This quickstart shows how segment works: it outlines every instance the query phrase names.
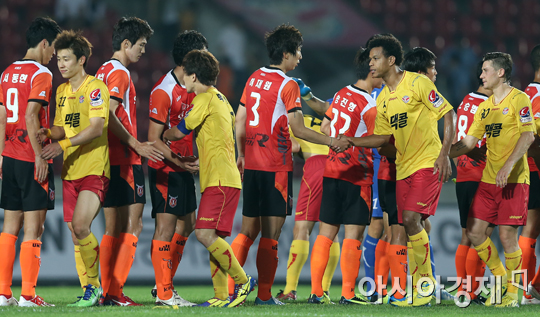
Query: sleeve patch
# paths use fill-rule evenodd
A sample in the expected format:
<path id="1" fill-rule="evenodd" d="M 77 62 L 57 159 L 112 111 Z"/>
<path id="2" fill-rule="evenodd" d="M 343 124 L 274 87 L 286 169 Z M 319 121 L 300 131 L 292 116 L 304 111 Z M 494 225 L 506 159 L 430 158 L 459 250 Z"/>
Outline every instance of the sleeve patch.
<path id="1" fill-rule="evenodd" d="M 437 108 L 441 106 L 443 102 L 443 100 L 435 90 L 431 90 L 428 97 L 429 101 L 432 103 L 435 108 Z"/>
<path id="2" fill-rule="evenodd" d="M 523 123 L 531 122 L 532 121 L 532 117 L 531 117 L 529 108 L 530 107 L 526 106 L 522 108 L 519 113 L 520 115 L 520 121 Z"/>
<path id="3" fill-rule="evenodd" d="M 90 103 L 92 107 L 96 107 L 101 105 L 102 103 L 103 105 L 103 100 L 101 96 L 101 91 L 98 87 L 98 89 L 94 89 L 90 94 Z"/>

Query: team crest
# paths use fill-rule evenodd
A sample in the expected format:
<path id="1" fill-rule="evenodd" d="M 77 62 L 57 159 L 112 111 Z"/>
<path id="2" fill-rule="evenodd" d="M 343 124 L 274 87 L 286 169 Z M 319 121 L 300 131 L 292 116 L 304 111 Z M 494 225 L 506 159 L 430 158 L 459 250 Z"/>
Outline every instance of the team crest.
<path id="1" fill-rule="evenodd" d="M 144 193 L 144 186 L 143 186 L 136 184 L 137 188 L 137 195 L 140 197 L 142 197 Z"/>
<path id="2" fill-rule="evenodd" d="M 503 116 L 504 115 L 508 114 L 509 110 L 509 108 L 507 107 L 505 107 L 502 112 Z"/>
<path id="3" fill-rule="evenodd" d="M 176 207 L 177 203 L 177 197 L 179 196 L 174 197 L 170 195 L 169 196 L 169 204 L 171 208 L 172 208 Z"/>
<path id="4" fill-rule="evenodd" d="M 52 201 L 56 200 L 55 199 L 55 191 L 53 189 L 49 188 L 49 199 Z"/>
<path id="5" fill-rule="evenodd" d="M 94 90 L 90 93 L 90 102 L 91 106 L 95 107 L 100 106 L 103 102 L 102 98 L 101 97 L 101 92 L 99 88 Z"/>
<path id="6" fill-rule="evenodd" d="M 438 94 L 435 90 L 431 90 L 428 97 L 429 101 L 432 103 L 435 108 L 437 108 L 441 106 L 443 102 L 443 100 Z"/>
<path id="7" fill-rule="evenodd" d="M 520 121 L 523 123 L 531 122 L 532 120 L 532 118 L 530 114 L 530 110 L 529 107 L 526 106 L 521 109 L 519 113 L 520 115 Z"/>
<path id="8" fill-rule="evenodd" d="M 84 96 L 80 96 L 79 99 L 79 103 L 83 103 L 84 101 Z"/>
<path id="9" fill-rule="evenodd" d="M 402 100 L 404 103 L 408 103 L 410 101 L 410 97 L 408 96 L 404 96 L 403 98 L 402 96 Z"/>

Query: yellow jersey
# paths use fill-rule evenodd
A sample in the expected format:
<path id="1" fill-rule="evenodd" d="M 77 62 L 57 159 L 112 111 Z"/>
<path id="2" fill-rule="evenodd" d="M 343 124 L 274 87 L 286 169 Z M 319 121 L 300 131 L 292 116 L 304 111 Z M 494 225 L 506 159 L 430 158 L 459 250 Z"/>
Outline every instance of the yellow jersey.
<path id="1" fill-rule="evenodd" d="M 215 186 L 223 186 L 241 189 L 241 180 L 239 171 L 236 165 L 235 152 L 235 116 L 232 108 L 224 95 L 219 92 L 216 88 L 210 87 L 205 93 L 199 94 L 192 101 L 193 107 L 178 126 L 184 125 L 187 133 L 192 130 L 196 130 L 196 142 L 199 154 L 200 177 L 201 193 L 208 187 Z M 179 129 L 186 134 L 182 128 Z"/>
<path id="2" fill-rule="evenodd" d="M 377 115 L 374 134 L 381 135 L 394 135 L 397 150 L 396 161 L 396 180 L 402 180 L 417 171 L 424 168 L 433 168 L 442 147 L 437 127 L 437 121 L 453 108 L 438 91 L 434 83 L 425 76 L 417 73 L 404 71 L 402 78 L 394 91 L 390 91 L 387 84 L 377 99 Z"/>
<path id="3" fill-rule="evenodd" d="M 329 147 L 325 145 L 311 143 L 302 139 L 296 138 L 294 136 L 292 131 L 289 127 L 290 136 L 295 138 L 295 139 L 299 143 L 302 153 L 310 153 L 318 155 L 328 155 L 329 151 Z M 304 114 L 304 125 L 309 128 L 321 134 L 324 134 L 320 131 L 322 120 L 319 119 L 311 115 Z"/>
<path id="4" fill-rule="evenodd" d="M 522 133 L 529 131 L 536 133 L 536 127 L 532 116 L 531 103 L 527 95 L 523 92 L 513 87 L 510 92 L 499 104 L 495 105 L 493 95 L 485 101 L 481 103 L 474 117 L 474 120 L 467 134 L 480 139 L 486 134 L 487 154 L 487 162 L 483 172 L 481 181 L 490 184 L 496 184 L 496 176 L 498 172 L 503 166 L 513 151 Z M 508 183 L 524 183 L 529 184 L 529 167 L 527 161 L 527 156 L 526 154 L 516 162 L 508 178 Z"/>
<path id="5" fill-rule="evenodd" d="M 109 150 L 107 134 L 109 117 L 109 92 L 107 86 L 101 81 L 92 76 L 88 75 L 78 89 L 73 92 L 70 82 L 66 82 L 58 87 L 56 97 L 56 113 L 54 125 L 64 128 L 66 138 L 71 138 L 78 134 L 89 126 L 91 118 L 100 117 L 105 118 L 102 135 L 85 144 L 68 147 L 64 153 L 64 161 L 61 178 L 65 180 L 76 180 L 91 175 L 105 176 L 110 179 Z"/>

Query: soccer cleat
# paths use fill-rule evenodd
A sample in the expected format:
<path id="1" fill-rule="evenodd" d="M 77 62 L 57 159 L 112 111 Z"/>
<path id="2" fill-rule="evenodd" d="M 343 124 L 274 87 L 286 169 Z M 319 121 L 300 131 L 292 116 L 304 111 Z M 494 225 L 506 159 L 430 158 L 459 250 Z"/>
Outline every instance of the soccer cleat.
<path id="1" fill-rule="evenodd" d="M 284 303 L 277 299 L 273 297 L 265 301 L 261 300 L 258 296 L 255 300 L 254 304 L 257 305 L 285 305 Z"/>
<path id="2" fill-rule="evenodd" d="M 379 296 L 377 292 L 375 292 L 370 296 L 365 296 L 361 294 L 356 294 L 356 296 L 360 298 L 362 300 L 370 303 L 374 305 L 387 304 L 388 304 L 388 295 L 386 295 L 379 299 Z"/>
<path id="3" fill-rule="evenodd" d="M 445 289 L 441 289 L 440 292 L 440 299 L 443 300 L 450 300 L 454 301 L 454 295 L 453 295 L 446 290 Z"/>
<path id="4" fill-rule="evenodd" d="M 77 307 L 79 302 L 82 298 L 82 296 L 78 296 L 76 301 L 70 304 L 67 304 L 67 307 Z"/>
<path id="5" fill-rule="evenodd" d="M 109 298 L 109 301 L 113 304 L 111 305 L 120 306 L 144 306 L 141 304 L 139 304 L 135 302 L 130 298 L 124 294 L 122 293 L 121 297 L 111 296 L 108 295 L 105 299 Z"/>
<path id="6" fill-rule="evenodd" d="M 357 295 L 356 295 L 351 298 L 352 299 L 346 299 L 343 295 L 341 298 L 339 302 L 339 304 L 346 305 L 354 304 L 359 305 L 369 305 L 370 303 L 370 302 L 365 300 Z"/>
<path id="7" fill-rule="evenodd" d="M 395 298 L 393 295 L 389 297 L 388 302 L 390 305 L 398 307 L 411 307 L 414 305 L 411 303 L 409 303 L 410 294 L 409 296 L 402 297 L 404 298 L 399 299 Z"/>
<path id="8" fill-rule="evenodd" d="M 198 307 L 226 307 L 230 304 L 230 300 L 228 298 L 224 300 L 215 297 L 213 298 L 212 298 L 203 303 L 196 305 Z"/>
<path id="9" fill-rule="evenodd" d="M 534 285 L 533 285 L 531 281 L 528 286 L 528 290 L 527 291 L 530 295 L 536 299 L 540 300 L 540 290 Z"/>
<path id="10" fill-rule="evenodd" d="M 242 284 L 236 284 L 235 287 L 235 292 L 228 307 L 236 307 L 241 305 L 244 303 L 248 296 L 254 289 L 257 284 L 256 280 L 249 275 L 247 275 L 248 280 L 246 283 Z"/>
<path id="11" fill-rule="evenodd" d="M 156 296 L 155 304 L 159 306 L 178 306 L 177 297 L 176 299 L 174 292 L 170 299 L 166 300 L 163 300 L 158 297 L 160 296 Z"/>
<path id="12" fill-rule="evenodd" d="M 178 307 L 188 307 L 195 306 L 198 304 L 189 301 L 182 298 L 174 288 L 173 290 L 173 294 L 176 299 Z"/>
<path id="13" fill-rule="evenodd" d="M 20 297 L 19 304 L 20 307 L 39 307 L 37 306 L 46 307 L 54 307 L 55 305 L 47 303 L 39 296 L 35 295 L 32 299 L 28 300 L 27 300 L 22 296 Z"/>
<path id="14" fill-rule="evenodd" d="M 334 304 L 330 299 L 328 295 L 324 293 L 322 297 L 319 297 L 315 294 L 311 294 L 307 302 L 311 304 Z"/>
<path id="15" fill-rule="evenodd" d="M 0 298 L 0 306 L 17 306 L 18 304 L 17 300 L 12 296 L 8 297 L 1 295 Z"/>
<path id="16" fill-rule="evenodd" d="M 151 295 L 153 299 L 156 299 L 157 295 L 157 287 L 156 285 L 152 288 L 151 293 Z"/>
<path id="17" fill-rule="evenodd" d="M 537 299 L 527 294 L 525 294 L 522 296 L 521 305 L 538 305 L 540 304 L 540 300 Z"/>
<path id="18" fill-rule="evenodd" d="M 94 287 L 93 285 L 89 284 L 85 286 L 85 292 L 82 298 L 76 302 L 77 304 L 73 306 L 82 307 L 87 307 L 96 306 L 102 294 L 102 292 L 101 287 Z"/>
<path id="19" fill-rule="evenodd" d="M 501 302 L 493 306 L 496 307 L 519 307 L 518 302 L 518 300 L 510 295 L 511 294 L 506 294 L 506 295 L 502 297 Z"/>
<path id="20" fill-rule="evenodd" d="M 107 294 L 101 296 L 99 301 L 98 304 L 100 306 L 116 306 L 116 303 L 112 301 L 112 297 Z"/>
<path id="21" fill-rule="evenodd" d="M 280 300 L 296 300 L 297 298 L 297 291 L 294 291 L 294 290 L 286 294 L 285 295 L 283 290 L 279 290 L 281 291 L 277 294 L 276 298 Z"/>
<path id="22" fill-rule="evenodd" d="M 503 287 L 502 285 L 500 289 L 496 288 L 498 287 L 493 287 L 490 292 L 490 296 L 486 298 L 485 302 L 484 303 L 485 306 L 495 306 L 493 303 L 494 300 L 496 300 L 497 294 L 498 293 L 500 292 L 500 296 L 501 300 L 507 295 L 507 287 L 505 282 Z"/>

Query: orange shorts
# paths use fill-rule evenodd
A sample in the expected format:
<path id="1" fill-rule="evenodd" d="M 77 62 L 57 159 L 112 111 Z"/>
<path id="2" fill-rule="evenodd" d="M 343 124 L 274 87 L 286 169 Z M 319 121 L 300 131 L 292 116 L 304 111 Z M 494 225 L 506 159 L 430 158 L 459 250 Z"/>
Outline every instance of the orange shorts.
<path id="1" fill-rule="evenodd" d="M 472 203 L 469 213 L 469 217 L 483 220 L 496 225 L 525 225 L 528 213 L 529 185 L 525 184 L 509 183 L 503 188 L 498 188 L 495 184 L 491 184 L 480 182 Z"/>
<path id="2" fill-rule="evenodd" d="M 241 190 L 237 188 L 218 186 L 214 186 L 212 187 L 207 187 L 202 195 L 198 211 L 195 229 L 215 229 L 218 236 L 230 236 L 231 234 L 234 218 L 238 205 Z"/>
<path id="3" fill-rule="evenodd" d="M 404 179 L 396 181 L 396 197 L 398 212 L 398 221 L 401 225 L 403 222 L 403 210 L 413 211 L 422 214 L 422 219 L 425 219 L 435 214 L 437 207 L 443 183 L 438 180 L 438 174 L 433 174 L 433 168 L 423 168 Z"/>
<path id="4" fill-rule="evenodd" d="M 81 191 L 87 190 L 97 194 L 102 206 L 105 199 L 105 193 L 107 192 L 109 184 L 109 179 L 104 176 L 90 175 L 83 178 L 75 180 L 63 180 L 63 204 L 64 222 L 71 222 L 73 217 L 74 210 L 77 203 L 78 196 Z"/>
<path id="5" fill-rule="evenodd" d="M 295 221 L 319 221 L 319 217 L 322 197 L 322 189 L 323 177 L 326 160 L 326 155 L 317 155 L 311 157 L 306 160 L 303 170 L 303 175 L 297 202 L 295 216 Z"/>

